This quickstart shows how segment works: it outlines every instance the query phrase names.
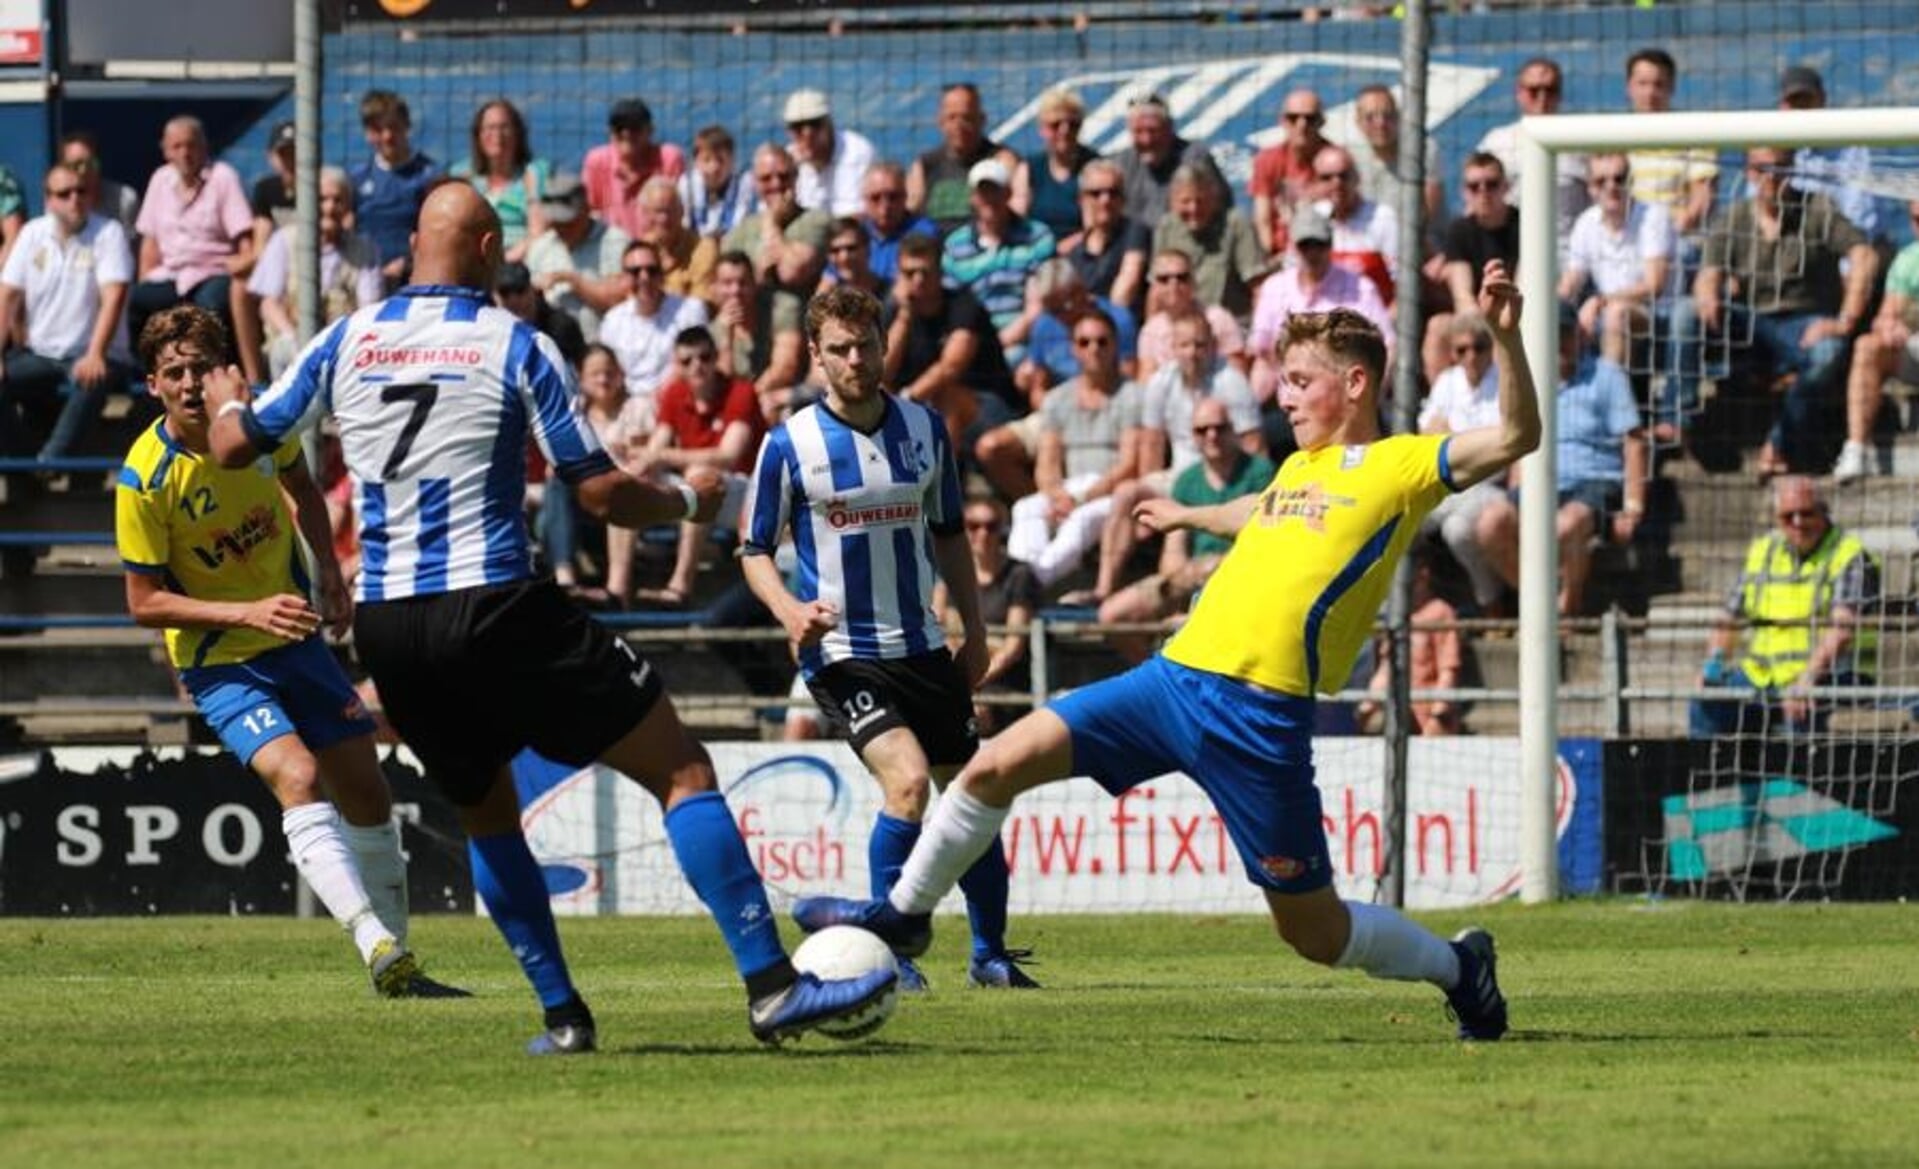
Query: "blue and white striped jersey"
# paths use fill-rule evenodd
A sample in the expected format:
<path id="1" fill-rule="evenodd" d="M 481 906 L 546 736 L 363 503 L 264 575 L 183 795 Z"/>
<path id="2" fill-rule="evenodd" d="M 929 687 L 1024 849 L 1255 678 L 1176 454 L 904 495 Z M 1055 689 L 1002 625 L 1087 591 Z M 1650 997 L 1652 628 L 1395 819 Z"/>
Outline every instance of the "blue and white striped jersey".
<path id="1" fill-rule="evenodd" d="M 591 428 L 572 407 L 577 387 L 554 343 L 471 288 L 422 285 L 406 287 L 389 299 L 353 313 L 322 332 L 242 419 L 255 448 L 268 451 L 322 410 L 336 418 L 359 518 L 363 566 L 356 593 L 362 603 L 399 599 L 526 579 L 534 570 L 523 514 L 529 431 L 563 480 L 574 483 L 614 467 Z"/>
<path id="2" fill-rule="evenodd" d="M 809 679 L 827 663 L 848 659 L 896 659 L 944 647 L 943 632 L 931 599 L 938 575 L 931 537 L 961 530 L 961 481 L 941 416 L 923 405 L 889 396 L 882 423 L 872 434 L 860 432 L 816 402 L 771 430 L 762 443 L 743 513 L 743 554 L 773 554 L 790 522 L 799 563 L 795 594 L 802 601 L 827 600 L 840 608 L 840 626 L 801 653 L 800 671 Z"/>

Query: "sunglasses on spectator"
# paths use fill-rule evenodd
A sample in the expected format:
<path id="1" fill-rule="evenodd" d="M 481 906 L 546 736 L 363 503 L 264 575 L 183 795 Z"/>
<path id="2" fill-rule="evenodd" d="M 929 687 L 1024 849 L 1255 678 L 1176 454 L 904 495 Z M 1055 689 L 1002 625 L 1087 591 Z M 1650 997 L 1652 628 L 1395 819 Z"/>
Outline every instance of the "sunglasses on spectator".
<path id="1" fill-rule="evenodd" d="M 1819 508 L 1804 508 L 1800 509 L 1783 510 L 1777 513 L 1777 518 L 1783 523 L 1791 524 L 1819 519 L 1823 514 Z"/>
<path id="2" fill-rule="evenodd" d="M 1561 92 L 1561 86 L 1555 82 L 1547 84 L 1521 85 L 1522 91 L 1532 96 L 1538 97 L 1555 96 Z"/>
<path id="3" fill-rule="evenodd" d="M 1163 272 L 1154 274 L 1152 278 L 1153 283 L 1158 284 L 1191 283 L 1193 278 L 1190 272 Z"/>
<path id="4" fill-rule="evenodd" d="M 100 163 L 96 158 L 87 157 L 68 161 L 64 164 L 74 170 L 83 172 L 98 169 Z"/>
<path id="5" fill-rule="evenodd" d="M 1080 194 L 1084 197 L 1097 199 L 1104 198 L 1118 198 L 1121 193 L 1121 189 L 1118 185 L 1098 188 L 1086 187 L 1080 187 Z"/>
<path id="6" fill-rule="evenodd" d="M 1284 121 L 1292 123 L 1316 123 L 1322 118 L 1320 113 L 1312 111 L 1286 111 L 1282 114 Z"/>
<path id="7" fill-rule="evenodd" d="M 794 131 L 809 131 L 824 128 L 827 122 L 827 118 L 816 118 L 787 123 L 788 129 Z"/>
<path id="8" fill-rule="evenodd" d="M 638 265 L 628 266 L 623 269 L 627 275 L 636 277 L 646 275 L 657 276 L 663 274 L 663 266 L 656 264 L 650 265 Z"/>
<path id="9" fill-rule="evenodd" d="M 1075 345 L 1081 348 L 1102 348 L 1111 346 L 1113 342 L 1111 337 L 1103 335 L 1087 335 L 1074 338 Z"/>
<path id="10" fill-rule="evenodd" d="M 1231 433 L 1231 426 L 1224 422 L 1211 424 L 1195 424 L 1192 429 L 1194 436 L 1203 437 L 1216 434 L 1223 435 Z"/>
<path id="11" fill-rule="evenodd" d="M 794 182 L 794 174 L 790 172 L 774 172 L 756 176 L 756 180 L 760 185 L 777 187 L 782 188 L 791 186 Z"/>
<path id="12" fill-rule="evenodd" d="M 869 202 L 890 202 L 903 201 L 905 197 L 904 191 L 900 189 L 883 189 L 866 192 L 864 197 Z"/>
<path id="13" fill-rule="evenodd" d="M 1470 342 L 1454 344 L 1451 352 L 1456 356 L 1463 356 L 1473 353 L 1484 353 L 1490 351 L 1490 342 L 1485 340 L 1477 340 Z"/>
<path id="14" fill-rule="evenodd" d="M 76 185 L 67 187 L 47 189 L 45 193 L 48 200 L 59 199 L 64 199 L 75 196 L 79 193 L 80 188 Z"/>
<path id="15" fill-rule="evenodd" d="M 1047 129 L 1056 130 L 1068 127 L 1079 128 L 1083 123 L 1081 118 L 1057 118 L 1043 121 L 1042 125 Z"/>
<path id="16" fill-rule="evenodd" d="M 1488 178 L 1471 180 L 1466 181 L 1463 185 L 1468 192 L 1477 193 L 1497 192 L 1503 184 L 1501 180 Z"/>
<path id="17" fill-rule="evenodd" d="M 1398 111 L 1389 109 L 1363 112 L 1359 114 L 1359 120 L 1372 123 L 1383 123 L 1396 120 L 1398 116 Z"/>
<path id="18" fill-rule="evenodd" d="M 929 267 L 908 267 L 903 265 L 898 268 L 898 275 L 903 279 L 910 279 L 927 278 L 933 276 L 933 270 Z"/>
<path id="19" fill-rule="evenodd" d="M 712 350 L 701 348 L 699 349 L 685 350 L 676 355 L 679 362 L 688 366 L 717 364 L 717 353 Z"/>
<path id="20" fill-rule="evenodd" d="M 1600 187 L 1625 187 L 1629 181 L 1629 176 L 1624 173 L 1593 174 L 1590 180 L 1592 185 Z"/>
<path id="21" fill-rule="evenodd" d="M 1354 178 L 1354 173 L 1350 168 L 1337 171 L 1323 172 L 1315 171 L 1315 178 L 1324 181 L 1346 181 Z"/>
<path id="22" fill-rule="evenodd" d="M 999 532 L 1001 525 L 996 519 L 983 519 L 968 517 L 964 522 L 965 529 L 970 532 Z"/>

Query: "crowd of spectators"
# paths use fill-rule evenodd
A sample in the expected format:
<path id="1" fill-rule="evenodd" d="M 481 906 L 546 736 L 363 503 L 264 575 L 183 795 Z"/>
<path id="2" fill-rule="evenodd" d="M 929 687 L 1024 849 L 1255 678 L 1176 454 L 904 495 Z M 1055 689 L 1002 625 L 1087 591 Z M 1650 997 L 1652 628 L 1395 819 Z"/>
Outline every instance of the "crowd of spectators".
<path id="1" fill-rule="evenodd" d="M 979 89 L 961 82 L 941 90 L 922 154 L 889 161 L 814 88 L 784 96 L 784 139 L 742 146 L 724 125 L 701 126 L 685 146 L 661 139 L 650 106 L 634 96 L 610 104 L 604 141 L 571 166 L 544 158 L 511 100 L 489 100 L 472 114 L 467 155 L 449 167 L 413 147 L 407 101 L 380 90 L 359 103 L 367 153 L 355 166 L 324 168 L 320 182 L 321 318 L 332 321 L 405 282 L 414 212 L 435 183 L 470 182 L 500 213 L 505 254 L 496 300 L 553 338 L 580 374 L 583 408 L 624 466 L 665 477 L 697 464 L 746 471 L 760 431 L 814 396 L 800 320 L 810 295 L 849 282 L 884 300 L 888 386 L 939 409 L 980 497 L 966 523 L 1000 540 L 982 586 L 1019 571 L 1008 613 L 1062 601 L 1096 607 L 1109 622 L 1175 619 L 1221 551 L 1198 538 L 1143 549 L 1130 509 L 1158 493 L 1194 502 L 1256 489 L 1293 447 L 1273 344 L 1291 314 L 1350 306 L 1396 341 L 1395 306 L 1415 303 L 1425 326 L 1417 372 L 1429 390 L 1418 423 L 1425 431 L 1480 426 L 1496 407 L 1491 346 L 1472 308 L 1487 260 L 1521 267 L 1515 122 L 1494 129 L 1460 160 L 1426 146 L 1420 267 L 1400 269 L 1398 204 L 1406 173 L 1395 93 L 1377 84 L 1352 95 L 1353 137 L 1329 138 L 1326 96 L 1303 86 L 1286 93 L 1243 191 L 1229 185 L 1206 142 L 1183 135 L 1168 100 L 1145 92 L 1128 101 L 1124 148 L 1102 158 L 1079 139 L 1087 108 L 1072 90 L 1046 91 L 1035 104 L 1039 148 L 1022 157 L 991 138 Z M 1871 449 L 1885 379 L 1918 375 L 1919 252 L 1902 254 L 1882 287 L 1880 217 L 1849 179 L 1870 164 L 1861 151 L 1750 150 L 1739 184 L 1703 149 L 1556 156 L 1561 277 L 1560 520 L 1563 610 L 1578 614 L 1594 548 L 1637 538 L 1647 505 L 1650 443 L 1679 444 L 1730 337 L 1783 405 L 1753 468 L 1763 475 L 1835 471 L 1843 483 L 1884 468 Z M 42 181 L 47 213 L 28 221 L 13 176 L 1 176 L 0 453 L 57 457 L 71 448 L 108 393 L 132 382 L 125 340 L 151 313 L 188 299 L 232 324 L 235 360 L 257 381 L 286 367 L 296 347 L 292 126 L 270 134 L 267 173 L 248 191 L 191 116 L 166 123 L 162 166 L 139 193 L 106 179 L 94 139 L 70 133 Z M 609 533 L 600 565 L 582 554 L 581 517 L 557 483 L 529 485 L 559 579 L 610 604 L 687 604 L 710 533 L 688 524 L 664 588 L 633 588 L 630 534 Z M 1466 616 L 1509 612 L 1515 571 L 1514 483 L 1484 483 L 1434 513 L 1431 553 L 1464 569 L 1457 605 Z M 1635 113 L 1673 109 L 1679 65 L 1654 47 L 1624 62 L 1623 97 Z M 1516 114 L 1546 116 L 1563 108 L 1560 64 L 1535 58 L 1513 75 Z M 1823 79 L 1796 65 L 1779 82 L 1783 109 L 1824 105 Z"/>

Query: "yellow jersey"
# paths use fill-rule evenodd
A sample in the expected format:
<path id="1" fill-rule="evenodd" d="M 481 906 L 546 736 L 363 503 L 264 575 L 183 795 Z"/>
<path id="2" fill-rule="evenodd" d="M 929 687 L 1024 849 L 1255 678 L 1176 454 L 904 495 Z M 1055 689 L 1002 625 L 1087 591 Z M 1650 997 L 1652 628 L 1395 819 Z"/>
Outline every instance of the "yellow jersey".
<path id="1" fill-rule="evenodd" d="M 119 474 L 116 492 L 116 542 L 125 569 L 160 576 L 169 590 L 199 600 L 245 602 L 281 593 L 309 594 L 292 518 L 280 489 L 279 474 L 302 456 L 297 436 L 242 469 L 227 469 L 177 443 L 161 418 L 133 443 Z M 164 636 L 171 661 L 179 668 L 234 664 L 289 643 L 284 640 L 252 629 L 167 629 Z"/>
<path id="2" fill-rule="evenodd" d="M 1259 497 L 1255 511 L 1202 591 L 1192 616 L 1162 651 L 1169 660 L 1297 697 L 1340 691 L 1372 629 L 1396 565 L 1427 513 L 1451 490 L 1444 435 L 1406 436 L 1349 446 L 1336 445 L 1291 454 Z"/>

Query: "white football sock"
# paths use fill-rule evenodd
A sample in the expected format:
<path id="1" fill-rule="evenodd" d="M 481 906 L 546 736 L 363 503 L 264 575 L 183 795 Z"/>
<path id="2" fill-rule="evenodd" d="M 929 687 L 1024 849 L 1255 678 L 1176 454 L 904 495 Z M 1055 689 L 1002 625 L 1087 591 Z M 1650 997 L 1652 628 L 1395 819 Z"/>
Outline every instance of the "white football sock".
<path id="1" fill-rule="evenodd" d="M 398 825 L 390 820 L 382 824 L 365 827 L 342 822 L 343 834 L 354 856 L 365 891 L 374 911 L 388 931 L 405 947 L 408 938 L 409 908 L 406 864 L 401 851 L 401 838 Z"/>
<path id="2" fill-rule="evenodd" d="M 329 803 L 322 802 L 285 809 L 282 819 L 283 830 L 298 871 L 338 923 L 351 934 L 364 962 L 379 942 L 394 937 L 374 912 L 350 851 L 344 839 L 336 809 Z"/>
<path id="3" fill-rule="evenodd" d="M 957 785 L 946 789 L 921 827 L 920 836 L 888 898 L 899 912 L 913 914 L 930 913 L 978 858 L 998 840 L 1000 829 L 1011 808 L 994 808 L 978 800 Z"/>
<path id="4" fill-rule="evenodd" d="M 1457 956 L 1449 943 L 1392 908 L 1357 902 L 1345 901 L 1351 920 L 1350 941 L 1334 965 L 1343 968 L 1359 968 L 1374 978 L 1427 981 L 1447 990 L 1455 986 L 1460 976 Z"/>

